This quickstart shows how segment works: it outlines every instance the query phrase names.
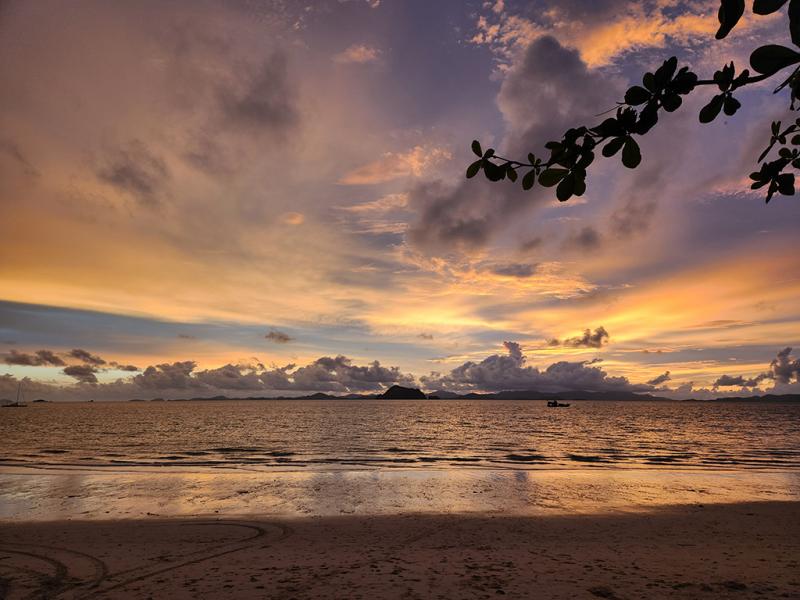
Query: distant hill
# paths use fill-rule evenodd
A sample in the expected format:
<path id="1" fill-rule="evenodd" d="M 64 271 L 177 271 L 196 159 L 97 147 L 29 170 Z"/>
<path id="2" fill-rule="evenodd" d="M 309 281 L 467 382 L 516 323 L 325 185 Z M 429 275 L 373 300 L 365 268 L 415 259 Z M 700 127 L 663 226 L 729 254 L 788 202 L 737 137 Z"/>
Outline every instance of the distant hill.
<path id="1" fill-rule="evenodd" d="M 510 390 L 491 393 L 474 393 L 460 394 L 444 390 L 437 390 L 427 395 L 419 389 L 393 385 L 381 394 L 356 394 L 334 395 L 321 392 L 300 396 L 267 396 L 230 398 L 226 396 L 200 397 L 168 400 L 173 402 L 196 401 L 258 400 L 389 400 L 393 399 L 480 400 L 582 401 L 676 401 L 669 398 L 644 393 L 622 392 L 597 392 L 581 390 L 562 392 L 544 392 L 533 390 Z M 688 399 L 683 402 L 778 403 L 800 403 L 800 394 L 739 397 L 722 397 L 710 400 Z M 139 398 L 128 401 L 133 402 L 145 402 Z M 160 397 L 150 401 L 163 401 Z"/>
<path id="2" fill-rule="evenodd" d="M 421 390 L 414 388 L 403 387 L 398 385 L 393 385 L 382 394 L 376 397 L 382 399 L 427 399 L 426 395 Z"/>

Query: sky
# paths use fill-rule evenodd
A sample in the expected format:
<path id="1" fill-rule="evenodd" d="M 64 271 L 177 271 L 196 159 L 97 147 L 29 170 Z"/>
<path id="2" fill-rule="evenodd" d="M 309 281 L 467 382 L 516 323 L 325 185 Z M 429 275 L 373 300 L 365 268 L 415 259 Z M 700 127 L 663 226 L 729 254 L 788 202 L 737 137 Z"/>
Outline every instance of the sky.
<path id="1" fill-rule="evenodd" d="M 494 391 L 503 389 L 641 391 L 678 398 L 800 391 L 800 255 L 796 250 L 800 205 L 795 197 L 777 196 L 768 204 L 747 185 L 773 119 L 792 119 L 787 95 L 773 94 L 770 82 L 745 89 L 739 113 L 700 126 L 696 115 L 712 93 L 700 88 L 641 141 L 643 162 L 635 172 L 608 158 L 593 164 L 585 196 L 558 203 L 552 190 L 464 178 L 473 138 L 509 157 L 544 153 L 544 143 L 616 106 L 629 86 L 674 54 L 704 78 L 732 59 L 741 69 L 755 46 L 788 38 L 784 16 L 746 17 L 726 40 L 715 41 L 717 3 L 700 1 L 308 0 L 8 2 L 0 6 L 0 395 L 12 399 L 22 379 L 28 394 L 50 399 L 286 395 L 317 391 L 369 393 L 396 383 L 433 390 Z"/>

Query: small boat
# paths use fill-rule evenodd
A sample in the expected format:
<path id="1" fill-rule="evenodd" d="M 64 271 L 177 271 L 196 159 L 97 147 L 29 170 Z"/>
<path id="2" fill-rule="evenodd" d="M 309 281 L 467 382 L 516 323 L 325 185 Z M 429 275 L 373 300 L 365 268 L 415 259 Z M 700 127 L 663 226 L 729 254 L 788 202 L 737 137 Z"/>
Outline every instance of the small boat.
<path id="1" fill-rule="evenodd" d="M 557 400 L 547 401 L 547 407 L 569 407 L 571 403 L 559 403 Z"/>
<path id="2" fill-rule="evenodd" d="M 2 407 L 27 407 L 27 404 L 24 403 L 24 396 L 22 392 L 22 382 L 20 382 L 18 386 L 17 394 L 15 402 L 10 402 L 2 405 Z"/>

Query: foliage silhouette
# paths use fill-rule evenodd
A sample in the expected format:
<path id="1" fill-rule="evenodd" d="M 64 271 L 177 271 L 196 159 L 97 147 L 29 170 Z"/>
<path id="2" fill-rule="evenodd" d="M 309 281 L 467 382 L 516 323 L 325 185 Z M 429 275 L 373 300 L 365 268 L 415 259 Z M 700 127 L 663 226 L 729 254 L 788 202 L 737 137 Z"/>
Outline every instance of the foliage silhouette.
<path id="1" fill-rule="evenodd" d="M 769 44 L 755 49 L 750 56 L 750 68 L 737 73 L 733 61 L 715 72 L 712 79 L 702 80 L 686 66 L 678 67 L 678 57 L 671 57 L 653 72 L 644 73 L 641 85 L 635 85 L 628 89 L 613 116 L 592 127 L 582 126 L 568 129 L 560 141 L 550 141 L 544 144 L 550 155 L 546 159 L 529 153 L 526 162 L 497 156 L 491 147 L 484 151 L 478 140 L 472 141 L 472 150 L 479 158 L 468 166 L 465 176 L 472 178 L 482 171 L 489 180 L 495 182 L 507 179 L 516 183 L 520 171 L 526 170 L 521 182 L 523 189 L 530 190 L 536 182 L 545 187 L 555 187 L 558 200 L 565 201 L 574 196 L 582 196 L 586 189 L 587 168 L 595 161 L 595 151 L 600 145 L 603 157 L 612 157 L 619 153 L 624 166 L 633 170 L 641 163 L 642 157 L 636 137 L 647 134 L 658 122 L 660 109 L 671 113 L 680 107 L 685 96 L 702 86 L 716 86 L 718 91 L 700 111 L 699 122 L 705 124 L 714 121 L 721 112 L 732 117 L 742 105 L 733 94 L 741 88 L 770 78 L 786 68 L 800 64 L 800 52 L 785 46 Z M 751 174 L 751 190 L 766 187 L 766 203 L 776 194 L 795 195 L 795 174 L 784 171 L 789 167 L 800 171 L 800 117 L 790 125 L 783 129 L 781 121 L 772 122 L 769 145 L 759 157 L 760 170 Z M 792 42 L 800 47 L 800 0 L 753 0 L 753 12 L 758 15 L 768 15 L 781 9 L 788 2 L 787 18 Z M 722 40 L 735 28 L 745 9 L 745 0 L 721 0 L 718 15 L 720 26 L 715 37 Z M 800 95 L 800 67 L 796 67 L 773 93 L 789 88 L 791 110 Z M 777 146 L 777 159 L 764 161 L 767 157 Z"/>

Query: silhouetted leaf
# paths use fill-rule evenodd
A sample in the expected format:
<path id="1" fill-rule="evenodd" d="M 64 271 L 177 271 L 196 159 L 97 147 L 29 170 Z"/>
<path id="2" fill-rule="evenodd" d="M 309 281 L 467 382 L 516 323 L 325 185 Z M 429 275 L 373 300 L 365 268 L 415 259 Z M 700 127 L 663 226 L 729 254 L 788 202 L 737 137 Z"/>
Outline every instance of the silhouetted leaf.
<path id="1" fill-rule="evenodd" d="M 575 176 L 571 173 L 563 177 L 556 190 L 556 195 L 559 201 L 563 202 L 567 200 L 572 196 L 575 184 Z"/>
<path id="2" fill-rule="evenodd" d="M 767 75 L 771 75 L 788 66 L 800 62 L 800 54 L 792 49 L 779 45 L 770 44 L 758 48 L 750 55 L 750 63 L 752 68 L 758 72 Z"/>
<path id="3" fill-rule="evenodd" d="M 483 157 L 484 159 L 488 159 L 494 156 L 495 152 L 495 150 L 491 148 L 489 148 L 484 152 Z"/>
<path id="4" fill-rule="evenodd" d="M 513 182 L 517 182 L 517 173 L 515 169 L 511 166 L 507 164 L 506 170 L 506 174 L 509 180 Z"/>
<path id="5" fill-rule="evenodd" d="M 577 196 L 581 196 L 585 193 L 586 189 L 586 185 L 585 178 L 578 178 L 576 175 L 573 191 L 573 195 Z"/>
<path id="6" fill-rule="evenodd" d="M 788 13 L 790 28 L 790 33 L 793 44 L 800 46 L 800 0 L 791 0 L 789 6 Z"/>
<path id="7" fill-rule="evenodd" d="M 737 99 L 730 95 L 726 95 L 724 99 L 723 108 L 725 114 L 729 116 L 734 115 L 741 106 L 741 103 Z"/>
<path id="8" fill-rule="evenodd" d="M 620 136 L 612 139 L 603 147 L 602 152 L 603 156 L 608 157 L 612 157 L 621 149 L 625 142 L 625 137 Z"/>
<path id="9" fill-rule="evenodd" d="M 467 167 L 466 176 L 468 178 L 473 178 L 480 170 L 484 160 L 480 159 L 470 164 L 468 168 Z"/>
<path id="10" fill-rule="evenodd" d="M 788 173 L 783 173 L 778 176 L 777 180 L 778 186 L 778 190 L 781 194 L 786 195 L 794 195 L 795 191 L 794 185 L 795 181 L 795 177 L 794 174 Z"/>
<path id="11" fill-rule="evenodd" d="M 499 181 L 505 178 L 506 170 L 503 168 L 489 161 L 484 161 L 484 172 L 486 177 L 491 181 Z"/>
<path id="12" fill-rule="evenodd" d="M 537 174 L 535 169 L 531 169 L 523 178 L 522 182 L 522 186 L 525 191 L 530 190 L 534 185 L 536 181 L 536 174 Z"/>
<path id="13" fill-rule="evenodd" d="M 633 130 L 636 133 L 642 135 L 648 132 L 658 121 L 658 108 L 655 102 L 649 102 L 640 113 L 638 122 Z"/>
<path id="14" fill-rule="evenodd" d="M 676 110 L 681 106 L 682 102 L 681 97 L 677 94 L 667 94 L 662 100 L 662 105 L 664 109 L 668 112 L 672 112 Z"/>
<path id="15" fill-rule="evenodd" d="M 673 56 L 666 60 L 655 72 L 654 77 L 655 85 L 659 88 L 663 88 L 672 78 L 677 67 L 677 57 Z"/>
<path id="16" fill-rule="evenodd" d="M 625 167 L 633 169 L 637 167 L 641 161 L 641 155 L 639 145 L 632 137 L 628 137 L 625 141 L 622 152 L 622 162 Z"/>
<path id="17" fill-rule="evenodd" d="M 716 39 L 722 39 L 728 35 L 738 22 L 744 12 L 745 4 L 744 0 L 720 0 L 720 7 L 718 13 L 718 19 L 720 23 L 720 27 L 716 34 Z"/>
<path id="18" fill-rule="evenodd" d="M 474 153 L 479 157 L 483 157 L 483 152 L 480 144 L 478 140 L 473 140 L 471 147 L 473 152 Z"/>
<path id="19" fill-rule="evenodd" d="M 760 15 L 768 15 L 780 9 L 785 4 L 787 0 L 754 0 L 753 5 L 753 13 Z"/>
<path id="20" fill-rule="evenodd" d="M 633 105 L 639 105 L 648 101 L 652 94 L 646 89 L 640 86 L 633 86 L 627 90 L 624 99 L 626 104 Z"/>
<path id="21" fill-rule="evenodd" d="M 647 72 L 643 77 L 643 84 L 646 89 L 652 92 L 656 92 L 656 87 L 655 78 L 653 73 Z"/>
<path id="22" fill-rule="evenodd" d="M 708 123 L 714 120 L 719 113 L 723 106 L 725 96 L 722 94 L 714 96 L 708 104 L 702 108 L 699 114 L 699 119 L 701 123 Z"/>
<path id="23" fill-rule="evenodd" d="M 551 187 L 557 184 L 568 173 L 568 169 L 556 168 L 551 168 L 543 171 L 539 177 L 539 183 L 545 187 Z"/>

